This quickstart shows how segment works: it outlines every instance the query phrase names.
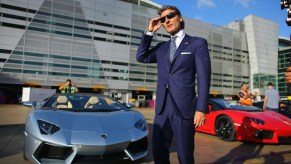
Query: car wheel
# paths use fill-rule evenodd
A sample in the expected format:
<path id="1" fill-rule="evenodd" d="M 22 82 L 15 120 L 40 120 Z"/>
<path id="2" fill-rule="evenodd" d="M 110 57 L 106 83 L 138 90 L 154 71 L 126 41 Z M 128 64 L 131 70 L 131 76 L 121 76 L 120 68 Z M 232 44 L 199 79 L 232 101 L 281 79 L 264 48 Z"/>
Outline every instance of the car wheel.
<path id="1" fill-rule="evenodd" d="M 235 129 L 233 121 L 228 117 L 228 116 L 224 115 L 220 117 L 216 120 L 215 126 L 215 130 L 217 137 L 224 141 L 233 141 L 235 138 Z"/>

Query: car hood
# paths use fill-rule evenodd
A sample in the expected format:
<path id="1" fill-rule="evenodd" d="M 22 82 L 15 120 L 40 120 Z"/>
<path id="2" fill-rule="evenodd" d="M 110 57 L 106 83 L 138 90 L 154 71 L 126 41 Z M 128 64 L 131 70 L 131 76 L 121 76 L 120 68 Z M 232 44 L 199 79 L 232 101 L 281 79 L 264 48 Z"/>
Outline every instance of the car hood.
<path id="1" fill-rule="evenodd" d="M 68 131 L 72 131 L 85 132 L 92 131 L 96 132 L 105 131 L 120 131 L 128 129 L 133 128 L 136 121 L 137 121 L 142 117 L 138 118 L 138 113 L 134 111 L 126 111 L 104 112 L 77 112 L 63 111 L 57 110 L 59 111 L 38 111 L 34 113 L 35 119 L 37 120 L 41 120 L 52 123 L 58 126 L 63 130 Z"/>
<path id="2" fill-rule="evenodd" d="M 286 128 L 291 129 L 291 119 L 279 113 L 278 113 L 271 111 L 252 112 L 250 112 L 235 110 L 225 110 L 228 111 L 227 114 L 228 115 L 233 115 L 230 117 L 235 118 L 237 118 L 233 121 L 236 123 L 240 123 L 244 121 L 242 120 L 248 117 L 249 117 L 262 120 L 266 123 L 264 124 L 275 128 L 281 128 L 279 129 Z"/>

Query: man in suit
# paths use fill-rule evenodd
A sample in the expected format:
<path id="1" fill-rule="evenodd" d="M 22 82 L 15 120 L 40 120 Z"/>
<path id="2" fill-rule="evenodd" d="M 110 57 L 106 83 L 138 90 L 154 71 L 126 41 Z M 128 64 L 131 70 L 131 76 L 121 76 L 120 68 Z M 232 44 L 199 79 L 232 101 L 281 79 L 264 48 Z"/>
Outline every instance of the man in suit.
<path id="1" fill-rule="evenodd" d="M 136 58 L 138 62 L 145 63 L 157 63 L 158 71 L 157 97 L 156 102 L 156 108 L 153 131 L 153 153 L 155 164 L 166 164 L 170 163 L 169 158 L 169 149 L 173 136 L 175 136 L 179 161 L 182 164 L 194 164 L 194 140 L 195 128 L 202 126 L 206 120 L 205 114 L 209 113 L 208 106 L 209 91 L 210 85 L 211 66 L 207 42 L 204 38 L 192 37 L 184 33 L 184 22 L 180 12 L 175 6 L 163 6 L 158 13 L 160 16 L 151 20 L 146 30 L 141 39 L 141 43 L 137 51 Z M 157 44 L 154 48 L 150 49 L 150 45 L 154 34 L 162 25 L 171 36 L 172 40 Z M 196 74 L 198 85 L 198 97 L 196 96 L 195 83 L 195 78 Z"/>

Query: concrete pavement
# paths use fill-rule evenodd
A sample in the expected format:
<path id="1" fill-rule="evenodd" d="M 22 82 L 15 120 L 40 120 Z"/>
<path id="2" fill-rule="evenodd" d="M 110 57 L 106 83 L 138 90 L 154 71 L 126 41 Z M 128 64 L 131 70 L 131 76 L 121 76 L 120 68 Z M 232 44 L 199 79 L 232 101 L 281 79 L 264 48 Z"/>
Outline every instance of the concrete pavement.
<path id="1" fill-rule="evenodd" d="M 195 136 L 195 155 L 196 163 L 201 164 L 223 164 L 227 163 L 252 164 L 279 164 L 284 163 L 291 164 L 291 145 L 283 145 L 285 144 L 278 145 L 262 144 L 247 142 L 241 142 L 237 141 L 233 142 L 226 142 L 222 141 L 215 136 L 210 135 L 197 132 Z M 0 164 L 14 163 L 21 164 L 30 164 L 30 162 L 23 160 L 22 155 L 23 141 L 24 133 L 23 135 L 25 121 L 27 113 L 32 109 L 21 105 L 0 105 Z M 152 128 L 154 113 L 154 109 L 150 108 L 135 108 L 144 115 L 150 128 Z M 154 164 L 151 149 L 151 143 L 150 145 L 150 152 L 145 159 L 135 162 L 126 161 L 118 162 L 123 164 L 128 163 L 139 163 Z M 179 163 L 177 158 L 175 140 L 173 140 L 170 151 L 170 159 L 173 164 Z"/>

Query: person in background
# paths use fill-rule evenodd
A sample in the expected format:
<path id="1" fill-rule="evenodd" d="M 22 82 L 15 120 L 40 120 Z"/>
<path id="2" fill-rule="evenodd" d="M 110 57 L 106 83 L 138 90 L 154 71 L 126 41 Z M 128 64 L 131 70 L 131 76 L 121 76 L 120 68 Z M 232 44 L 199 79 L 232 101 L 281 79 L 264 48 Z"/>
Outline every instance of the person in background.
<path id="1" fill-rule="evenodd" d="M 67 79 L 65 84 L 59 87 L 59 89 L 61 92 L 62 93 L 74 93 L 79 91 L 76 85 L 69 79 Z"/>
<path id="2" fill-rule="evenodd" d="M 289 66 L 286 71 L 285 76 L 286 74 L 286 80 L 287 84 L 291 84 L 291 66 Z"/>
<path id="3" fill-rule="evenodd" d="M 263 108 L 264 110 L 268 110 L 272 111 L 279 112 L 279 106 L 280 98 L 278 90 L 274 89 L 273 85 L 271 82 L 267 84 L 267 88 L 268 88 L 265 93 L 264 103 Z"/>
<path id="4" fill-rule="evenodd" d="M 254 102 L 258 102 L 262 101 L 261 97 L 258 92 L 254 92 Z"/>
<path id="5" fill-rule="evenodd" d="M 194 139 L 195 129 L 204 125 L 206 120 L 206 114 L 209 113 L 208 104 L 210 84 L 211 66 L 207 40 L 203 38 L 190 36 L 184 33 L 184 21 L 180 11 L 174 6 L 163 6 L 159 12 L 159 16 L 151 20 L 146 31 L 142 36 L 140 45 L 137 51 L 136 58 L 138 62 L 145 63 L 157 63 L 158 67 L 158 73 L 157 96 L 152 140 L 153 140 L 153 155 L 155 164 L 169 164 L 169 150 L 173 137 L 175 137 L 177 148 L 179 163 L 184 164 L 194 164 Z M 151 44 L 153 39 L 153 34 L 162 27 L 171 36 L 171 40 L 158 43 L 155 47 L 151 48 Z M 198 92 L 198 97 L 196 95 L 195 84 L 196 86 L 195 78 L 197 74 Z"/>
<path id="6" fill-rule="evenodd" d="M 243 105 L 252 105 L 252 95 L 250 91 L 248 89 L 246 84 L 244 83 L 242 84 L 241 85 L 241 90 L 238 94 L 239 100 L 240 98 L 239 102 Z"/>
<path id="7" fill-rule="evenodd" d="M 254 92 L 253 100 L 253 104 L 252 105 L 257 107 L 261 109 L 263 109 L 263 106 L 264 102 L 263 102 L 261 97 L 258 92 Z"/>

